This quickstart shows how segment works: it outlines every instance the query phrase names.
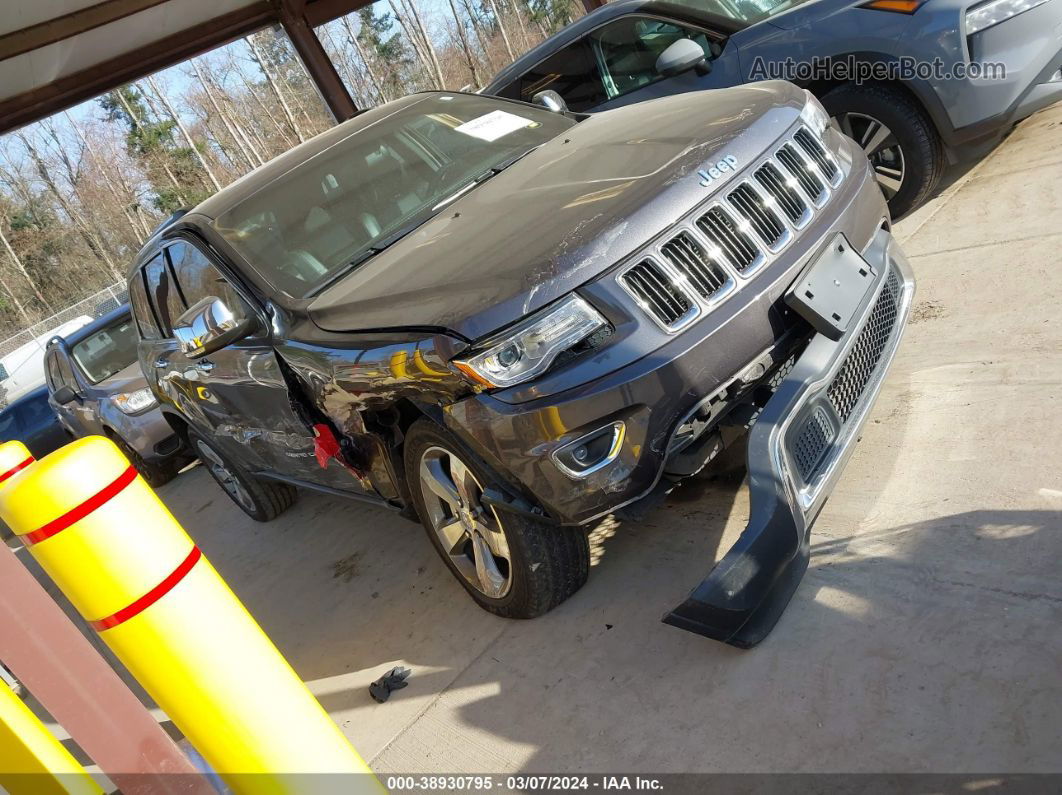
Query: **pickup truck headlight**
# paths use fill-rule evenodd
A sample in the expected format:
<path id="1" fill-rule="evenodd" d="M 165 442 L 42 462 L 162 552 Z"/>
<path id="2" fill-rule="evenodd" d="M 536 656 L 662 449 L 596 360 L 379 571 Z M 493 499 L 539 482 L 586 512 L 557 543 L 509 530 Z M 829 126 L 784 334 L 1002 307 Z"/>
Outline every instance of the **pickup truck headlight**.
<path id="1" fill-rule="evenodd" d="M 830 117 L 817 98 L 805 89 L 806 102 L 801 112 L 801 119 L 816 136 L 821 138 L 830 124 Z"/>
<path id="2" fill-rule="evenodd" d="M 132 415 L 140 413 L 150 408 L 156 404 L 156 400 L 150 389 L 144 388 L 133 392 L 116 394 L 113 399 L 118 408 L 124 413 L 128 415 Z"/>
<path id="3" fill-rule="evenodd" d="M 579 296 L 571 295 L 551 307 L 530 317 L 499 335 L 485 342 L 482 351 L 452 362 L 475 383 L 489 387 L 508 387 L 528 380 L 546 371 L 561 353 L 571 348 L 608 323 L 604 317 Z"/>
<path id="4" fill-rule="evenodd" d="M 966 31 L 968 35 L 973 34 L 993 26 L 1015 16 L 1045 3 L 1048 0 L 991 0 L 966 11 Z"/>

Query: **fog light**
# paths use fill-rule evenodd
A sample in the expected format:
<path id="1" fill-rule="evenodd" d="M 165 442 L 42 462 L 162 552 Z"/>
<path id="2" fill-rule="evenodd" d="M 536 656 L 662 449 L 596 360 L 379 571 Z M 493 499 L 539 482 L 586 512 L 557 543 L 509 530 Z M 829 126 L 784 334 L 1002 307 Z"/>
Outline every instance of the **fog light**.
<path id="1" fill-rule="evenodd" d="M 569 476 L 575 478 L 584 478 L 606 466 L 616 459 L 622 447 L 625 434 L 625 426 L 623 422 L 616 422 L 585 435 L 559 448 L 552 453 L 552 457 L 559 469 Z"/>

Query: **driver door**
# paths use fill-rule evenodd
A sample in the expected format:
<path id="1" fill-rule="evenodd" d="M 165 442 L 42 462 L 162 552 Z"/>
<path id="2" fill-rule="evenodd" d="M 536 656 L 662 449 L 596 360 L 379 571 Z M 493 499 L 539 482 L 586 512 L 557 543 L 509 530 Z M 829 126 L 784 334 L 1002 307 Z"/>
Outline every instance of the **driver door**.
<path id="1" fill-rule="evenodd" d="M 172 325 L 183 310 L 212 295 L 233 307 L 243 305 L 247 314 L 255 311 L 198 245 L 187 238 L 171 242 L 156 259 L 145 265 L 147 296 L 164 335 L 148 358 L 152 371 L 147 375 L 158 382 L 160 390 L 174 397 L 186 418 L 221 447 L 225 453 L 251 471 L 267 472 L 355 492 L 363 491 L 360 483 L 337 463 L 333 462 L 323 470 L 314 458 L 314 436 L 293 410 L 286 381 L 263 321 L 260 331 L 200 358 L 191 359 L 181 352 L 172 336 Z"/>

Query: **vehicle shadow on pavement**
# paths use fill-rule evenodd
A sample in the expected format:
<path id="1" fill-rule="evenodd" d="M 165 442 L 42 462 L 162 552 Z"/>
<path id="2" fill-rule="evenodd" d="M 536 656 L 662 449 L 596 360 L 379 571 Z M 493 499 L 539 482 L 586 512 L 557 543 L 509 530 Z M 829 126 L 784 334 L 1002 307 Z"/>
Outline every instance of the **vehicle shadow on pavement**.
<path id="1" fill-rule="evenodd" d="M 834 771 L 1057 771 L 1062 764 L 1055 705 L 1062 693 L 1056 662 L 1062 658 L 1062 598 L 1056 565 L 1062 551 L 1062 512 L 983 510 L 815 543 L 810 571 L 772 636 L 753 651 L 742 652 L 654 623 L 654 612 L 614 601 L 624 590 L 637 589 L 639 601 L 656 604 L 662 599 L 664 563 L 637 563 L 640 546 L 633 534 L 610 561 L 616 578 L 609 586 L 538 621 L 513 627 L 491 653 L 462 674 L 443 698 L 437 716 L 410 728 L 404 748 L 460 747 L 461 771 L 513 766 L 524 772 L 615 771 L 825 772 Z M 437 771 L 439 762 L 395 750 L 379 759 L 382 771 Z M 481 752 L 474 739 L 489 736 L 512 756 Z M 645 568 L 642 580 L 620 577 L 630 566 Z"/>

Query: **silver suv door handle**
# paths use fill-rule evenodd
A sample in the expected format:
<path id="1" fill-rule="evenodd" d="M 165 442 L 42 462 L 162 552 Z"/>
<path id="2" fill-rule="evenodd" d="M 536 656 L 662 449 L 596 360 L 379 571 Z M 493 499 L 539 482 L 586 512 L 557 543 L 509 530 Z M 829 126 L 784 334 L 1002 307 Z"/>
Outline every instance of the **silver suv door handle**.
<path id="1" fill-rule="evenodd" d="M 210 372 L 215 368 L 215 364 L 209 360 L 205 359 L 201 359 L 196 364 L 196 368 L 206 373 Z"/>

